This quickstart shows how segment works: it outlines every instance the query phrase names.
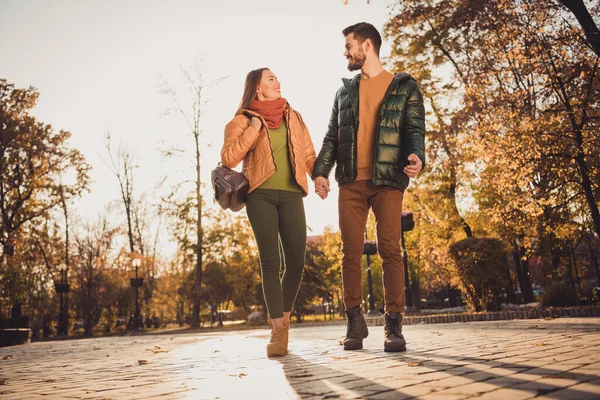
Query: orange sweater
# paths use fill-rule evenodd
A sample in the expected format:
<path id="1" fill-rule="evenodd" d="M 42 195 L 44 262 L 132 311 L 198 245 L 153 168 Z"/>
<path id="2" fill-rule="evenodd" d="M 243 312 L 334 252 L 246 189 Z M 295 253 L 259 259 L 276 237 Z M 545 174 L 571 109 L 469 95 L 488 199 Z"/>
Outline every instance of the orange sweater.
<path id="1" fill-rule="evenodd" d="M 363 76 L 360 81 L 359 92 L 359 123 L 357 137 L 358 169 L 358 175 L 356 180 L 373 180 L 373 169 L 374 151 L 379 108 L 382 102 L 386 92 L 393 79 L 394 75 L 385 70 L 371 79 Z"/>

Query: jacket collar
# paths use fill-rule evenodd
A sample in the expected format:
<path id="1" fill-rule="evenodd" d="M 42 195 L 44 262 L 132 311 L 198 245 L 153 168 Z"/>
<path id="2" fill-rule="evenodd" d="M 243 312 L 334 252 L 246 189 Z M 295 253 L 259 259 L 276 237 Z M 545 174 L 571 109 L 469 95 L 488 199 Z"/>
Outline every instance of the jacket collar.
<path id="1" fill-rule="evenodd" d="M 358 119 L 359 97 L 359 85 L 362 74 L 363 73 L 359 73 L 350 79 L 346 78 L 342 78 L 342 81 L 345 88 L 351 101 L 354 114 Z M 391 84 L 392 88 L 391 89 L 395 88 L 401 81 L 412 78 L 408 73 L 404 72 L 398 72 L 394 77 Z"/>
<path id="2" fill-rule="evenodd" d="M 362 74 L 363 73 L 359 73 L 350 79 L 346 78 L 342 78 L 342 81 L 346 90 L 351 97 L 358 96 L 359 84 Z M 392 84 L 396 85 L 402 81 L 408 79 L 412 79 L 411 75 L 405 72 L 399 72 L 393 77 Z"/>

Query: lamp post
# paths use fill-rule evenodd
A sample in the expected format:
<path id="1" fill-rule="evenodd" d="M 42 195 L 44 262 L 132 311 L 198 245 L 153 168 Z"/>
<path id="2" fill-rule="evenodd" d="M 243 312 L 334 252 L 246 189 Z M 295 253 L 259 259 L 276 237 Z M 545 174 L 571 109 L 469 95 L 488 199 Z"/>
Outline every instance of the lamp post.
<path id="1" fill-rule="evenodd" d="M 60 280 L 55 283 L 55 289 L 58 294 L 59 292 L 59 317 L 57 335 L 60 336 L 64 336 L 68 335 L 68 301 L 67 294 L 69 290 L 69 285 L 67 279 L 67 265 L 63 263 L 58 266 L 58 268 L 60 275 Z"/>
<path id="2" fill-rule="evenodd" d="M 368 295 L 369 309 L 367 315 L 372 317 L 381 315 L 378 311 L 376 311 L 374 306 L 375 300 L 373 293 L 372 284 L 372 278 L 370 262 L 370 256 L 377 253 L 377 245 L 375 240 L 369 240 L 365 239 L 364 242 L 363 254 L 366 255 L 367 261 L 367 268 L 368 290 L 369 294 Z"/>
<path id="3" fill-rule="evenodd" d="M 130 286 L 135 288 L 135 311 L 133 325 L 133 329 L 138 330 L 143 330 L 143 322 L 141 318 L 139 306 L 139 289 L 143 284 L 144 279 L 138 277 L 138 269 L 142 261 L 138 258 L 132 260 L 132 264 L 135 268 L 135 278 L 130 278 Z"/>
<path id="4" fill-rule="evenodd" d="M 410 285 L 409 282 L 408 264 L 408 260 L 406 248 L 405 243 L 404 233 L 410 231 L 414 228 L 415 224 L 413 217 L 413 213 L 409 211 L 404 211 L 406 212 L 402 212 L 401 223 L 401 242 L 403 261 L 404 266 L 405 286 L 405 302 L 407 310 L 413 308 L 413 303 Z"/>

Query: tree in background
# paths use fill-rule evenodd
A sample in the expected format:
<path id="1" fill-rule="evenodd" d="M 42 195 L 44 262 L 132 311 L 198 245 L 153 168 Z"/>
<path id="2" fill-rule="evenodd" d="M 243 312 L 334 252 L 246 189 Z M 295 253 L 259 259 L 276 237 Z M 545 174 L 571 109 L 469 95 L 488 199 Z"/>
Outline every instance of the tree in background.
<path id="1" fill-rule="evenodd" d="M 202 221 L 203 215 L 203 185 L 201 177 L 201 121 L 207 104 L 210 100 L 208 90 L 216 85 L 220 80 L 211 84 L 206 82 L 206 74 L 202 61 L 197 61 L 193 67 L 187 69 L 181 68 L 187 89 L 191 95 L 191 103 L 189 107 L 184 105 L 180 95 L 161 75 L 160 92 L 169 98 L 173 105 L 173 112 L 184 118 L 194 145 L 194 152 L 193 156 L 195 173 L 193 181 L 194 187 L 193 196 L 186 196 L 184 203 L 192 201 L 195 219 L 195 245 L 195 262 L 193 290 L 190 294 L 192 298 L 193 308 L 190 323 L 192 327 L 200 327 L 200 310 L 203 256 L 203 244 L 204 234 Z M 173 199 L 177 198 L 178 187 L 176 186 L 171 197 Z M 183 204 L 183 209 L 189 209 L 188 204 Z"/>
<path id="2" fill-rule="evenodd" d="M 432 102 L 434 134 L 428 136 L 428 148 L 439 151 L 430 158 L 434 175 L 423 177 L 428 191 L 449 198 L 456 194 L 452 179 L 453 171 L 461 171 L 460 178 L 465 193 L 475 196 L 471 221 L 482 228 L 481 233 L 496 235 L 514 246 L 515 269 L 526 302 L 533 300 L 529 268 L 530 258 L 540 253 L 549 259 L 560 247 L 554 238 L 567 231 L 561 228 L 564 224 L 577 225 L 600 232 L 597 197 L 600 145 L 597 134 L 599 97 L 596 54 L 592 54 L 576 27 L 571 24 L 565 10 L 556 2 L 515 3 L 509 2 L 434 1 L 430 2 L 404 1 L 395 7 L 392 18 L 386 26 L 386 34 L 393 42 L 392 62 L 399 69 L 405 69 L 419 77 L 428 97 L 439 101 Z M 439 201 L 431 201 L 436 209 L 428 213 L 426 220 L 453 220 L 452 214 L 439 212 Z M 440 235 L 440 253 L 455 239 Z M 440 69 L 451 71 L 453 78 L 443 80 L 438 78 Z M 451 163 L 457 153 L 459 163 Z M 444 174 L 450 174 L 450 179 L 445 181 Z M 453 165 L 461 165 L 461 169 L 453 169 Z M 422 189 L 414 192 L 422 197 Z"/>
<path id="3" fill-rule="evenodd" d="M 69 133 L 65 131 L 55 132 L 51 126 L 38 122 L 29 112 L 36 104 L 39 94 L 34 88 L 18 89 L 4 79 L 0 79 L 0 242 L 2 249 L 0 256 L 0 314 L 4 314 L 7 305 L 15 305 L 21 303 L 26 295 L 19 282 L 23 279 L 22 271 L 19 266 L 26 255 L 23 249 L 28 246 L 29 237 L 26 231 L 28 224 L 37 223 L 40 219 L 63 201 L 78 197 L 89 185 L 89 166 L 79 151 L 68 147 Z"/>

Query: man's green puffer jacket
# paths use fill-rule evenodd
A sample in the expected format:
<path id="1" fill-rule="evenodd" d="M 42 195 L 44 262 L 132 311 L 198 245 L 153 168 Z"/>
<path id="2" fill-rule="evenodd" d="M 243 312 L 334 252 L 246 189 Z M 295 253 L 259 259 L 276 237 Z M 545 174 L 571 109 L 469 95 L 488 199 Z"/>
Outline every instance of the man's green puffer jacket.
<path id="1" fill-rule="evenodd" d="M 400 73 L 395 76 L 386 93 L 379 110 L 374 157 L 374 176 L 373 181 L 374 185 L 390 186 L 405 190 L 409 183 L 409 178 L 402 170 L 408 164 L 407 157 L 414 152 L 425 165 L 424 142 L 425 131 L 423 98 L 415 80 L 407 73 Z M 343 85 L 336 94 L 328 129 L 312 172 L 313 179 L 320 176 L 328 178 L 334 163 L 337 163 L 335 177 L 339 183 L 353 182 L 357 176 L 357 138 L 359 94 L 360 73 L 351 79 L 343 79 Z"/>

